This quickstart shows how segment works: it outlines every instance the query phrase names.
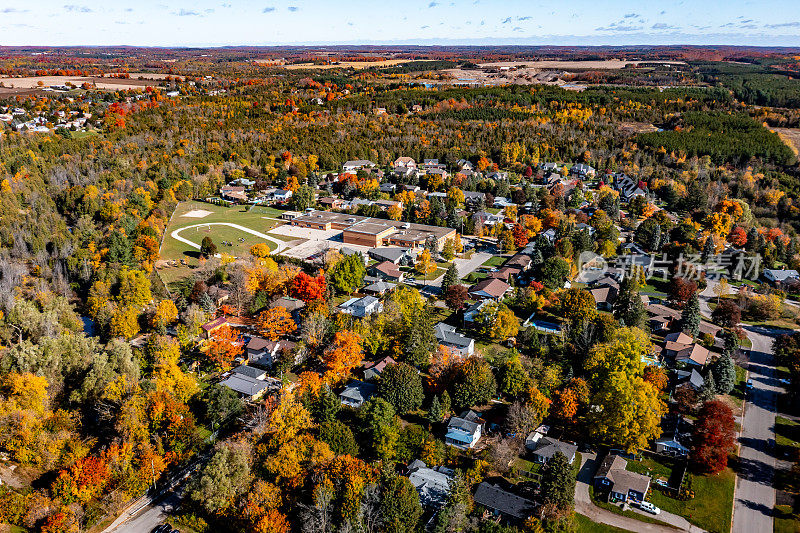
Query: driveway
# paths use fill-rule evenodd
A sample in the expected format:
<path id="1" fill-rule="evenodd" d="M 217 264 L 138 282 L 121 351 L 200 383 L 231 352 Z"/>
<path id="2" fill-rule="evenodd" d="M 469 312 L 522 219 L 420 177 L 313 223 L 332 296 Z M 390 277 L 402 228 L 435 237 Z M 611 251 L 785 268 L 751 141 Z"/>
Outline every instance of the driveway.
<path id="1" fill-rule="evenodd" d="M 194 242 L 181 236 L 180 233 L 185 230 L 204 226 L 219 225 L 228 226 L 250 234 L 276 244 L 277 246 L 273 253 L 279 253 L 285 248 L 286 244 L 285 242 L 268 235 L 235 223 L 221 222 L 210 222 L 212 223 L 197 224 L 188 226 L 175 230 L 171 233 L 171 237 L 198 250 L 202 247 L 200 245 Z"/>
<path id="2" fill-rule="evenodd" d="M 623 516 L 597 506 L 592 501 L 588 490 L 597 467 L 596 455 L 585 453 L 582 457 L 582 464 L 576 484 L 575 495 L 575 511 L 587 517 L 595 522 L 601 523 L 634 532 L 663 533 L 674 533 L 678 530 L 687 531 L 694 533 L 704 533 L 703 529 L 691 524 L 684 517 L 663 511 L 656 517 L 631 506 L 632 511 L 664 522 L 670 525 L 655 524 L 641 521 L 631 517 Z"/>

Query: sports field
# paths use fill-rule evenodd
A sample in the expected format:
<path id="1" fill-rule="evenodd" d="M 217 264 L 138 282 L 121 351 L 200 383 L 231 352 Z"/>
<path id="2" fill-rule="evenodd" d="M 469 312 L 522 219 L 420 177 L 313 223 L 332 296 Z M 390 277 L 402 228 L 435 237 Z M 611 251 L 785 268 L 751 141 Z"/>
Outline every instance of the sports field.
<path id="1" fill-rule="evenodd" d="M 266 243 L 273 251 L 291 238 L 278 235 L 267 235 L 273 241 L 252 233 L 265 234 L 281 222 L 278 218 L 283 211 L 268 207 L 233 206 L 229 207 L 219 206 L 197 201 L 188 201 L 178 205 L 165 232 L 160 252 L 159 271 L 167 283 L 180 279 L 190 272 L 190 268 L 199 265 L 199 246 L 203 238 L 207 236 L 211 238 L 220 253 L 225 253 L 237 257 L 246 255 L 253 244 Z M 186 264 L 181 264 L 182 259 Z"/>

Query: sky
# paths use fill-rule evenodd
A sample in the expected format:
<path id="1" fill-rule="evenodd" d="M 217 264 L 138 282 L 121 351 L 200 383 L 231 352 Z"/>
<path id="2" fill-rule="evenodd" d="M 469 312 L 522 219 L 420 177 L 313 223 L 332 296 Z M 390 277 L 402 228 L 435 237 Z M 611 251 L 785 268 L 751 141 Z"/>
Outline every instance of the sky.
<path id="1" fill-rule="evenodd" d="M 0 45 L 53 45 L 220 46 L 230 45 L 343 44 L 499 45 L 504 44 L 535 45 L 545 44 L 570 45 L 717 44 L 768 46 L 800 46 L 800 0 L 683 0 L 679 1 L 579 0 L 541 1 L 497 0 L 191 0 L 0 0 Z"/>

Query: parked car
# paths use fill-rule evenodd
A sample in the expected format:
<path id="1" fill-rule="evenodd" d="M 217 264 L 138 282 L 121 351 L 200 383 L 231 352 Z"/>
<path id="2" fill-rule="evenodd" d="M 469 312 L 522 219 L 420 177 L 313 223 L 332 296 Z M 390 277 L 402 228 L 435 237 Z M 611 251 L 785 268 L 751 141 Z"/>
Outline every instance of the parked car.
<path id="1" fill-rule="evenodd" d="M 782 378 L 778 380 L 780 383 L 785 385 L 789 385 L 791 384 L 791 380 L 784 378 Z"/>
<path id="2" fill-rule="evenodd" d="M 661 510 L 650 502 L 641 502 L 639 506 L 641 510 L 645 511 L 654 515 L 656 515 L 660 514 Z"/>
<path id="3" fill-rule="evenodd" d="M 747 390 L 752 390 L 754 386 L 752 380 L 748 379 L 746 382 L 745 387 Z"/>

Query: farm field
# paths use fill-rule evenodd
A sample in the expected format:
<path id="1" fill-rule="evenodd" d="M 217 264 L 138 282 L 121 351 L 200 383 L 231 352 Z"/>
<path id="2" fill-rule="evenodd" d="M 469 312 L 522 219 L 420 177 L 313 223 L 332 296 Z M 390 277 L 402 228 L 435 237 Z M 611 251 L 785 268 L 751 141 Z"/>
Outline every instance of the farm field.
<path id="1" fill-rule="evenodd" d="M 377 67 L 394 66 L 399 64 L 408 63 L 413 60 L 408 59 L 395 59 L 391 60 L 358 62 L 338 62 L 334 64 L 327 64 L 319 65 L 311 63 L 304 63 L 285 65 L 282 67 L 288 70 L 297 70 L 306 69 L 321 70 L 339 68 L 345 68 L 364 69 L 372 67 Z M 414 60 L 416 62 L 420 60 Z"/>
<path id="2" fill-rule="evenodd" d="M 277 244 L 231 226 L 219 225 L 220 223 L 235 224 L 260 233 L 266 233 L 278 224 L 281 211 L 270 207 L 258 207 L 240 206 L 224 207 L 196 201 L 188 201 L 178 205 L 165 232 L 160 251 L 159 271 L 167 284 L 188 275 L 190 268 L 199 265 L 199 256 L 198 249 L 175 238 L 172 234 L 177 231 L 179 236 L 199 245 L 204 237 L 210 237 L 220 252 L 235 256 L 245 256 L 252 245 L 266 242 L 273 251 Z M 164 263 L 175 260 L 179 262 L 183 260 L 188 264 L 177 266 L 168 266 Z M 282 241 L 291 240 L 275 234 L 273 238 Z M 229 241 L 231 245 L 223 245 L 222 241 Z"/>

